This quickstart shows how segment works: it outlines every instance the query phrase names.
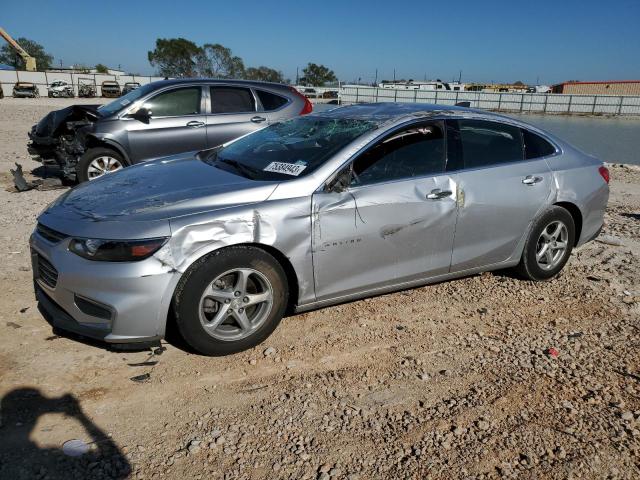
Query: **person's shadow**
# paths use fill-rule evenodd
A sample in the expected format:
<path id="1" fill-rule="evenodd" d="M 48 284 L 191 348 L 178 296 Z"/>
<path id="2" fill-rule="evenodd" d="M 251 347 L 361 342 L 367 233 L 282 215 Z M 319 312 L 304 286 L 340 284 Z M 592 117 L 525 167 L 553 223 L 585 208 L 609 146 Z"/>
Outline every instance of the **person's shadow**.
<path id="1" fill-rule="evenodd" d="M 126 458 L 111 439 L 84 414 L 77 399 L 70 394 L 52 398 L 43 396 L 41 392 L 34 388 L 19 388 L 11 391 L 4 396 L 0 402 L 0 478 L 23 479 L 114 478 L 126 478 L 131 472 L 131 467 Z M 35 444 L 30 437 L 40 416 L 49 413 L 61 413 L 78 421 L 84 428 L 86 432 L 80 447 L 89 447 L 85 454 L 77 456 L 68 456 L 61 448 L 42 448 Z"/>

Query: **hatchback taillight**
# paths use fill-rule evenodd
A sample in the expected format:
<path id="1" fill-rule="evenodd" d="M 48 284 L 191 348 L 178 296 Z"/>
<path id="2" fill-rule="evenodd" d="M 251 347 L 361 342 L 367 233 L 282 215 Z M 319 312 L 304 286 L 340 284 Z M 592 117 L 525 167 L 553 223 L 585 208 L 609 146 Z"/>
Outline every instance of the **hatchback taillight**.
<path id="1" fill-rule="evenodd" d="M 303 115 L 311 113 L 313 109 L 313 105 L 312 104 L 307 97 L 302 94 L 296 89 L 294 87 L 290 87 L 290 90 L 304 101 L 304 105 L 302 109 L 299 114 L 299 115 Z"/>
<path id="2" fill-rule="evenodd" d="M 608 169 L 604 166 L 600 166 L 598 170 L 600 174 L 607 184 L 609 183 L 610 179 L 610 173 Z"/>

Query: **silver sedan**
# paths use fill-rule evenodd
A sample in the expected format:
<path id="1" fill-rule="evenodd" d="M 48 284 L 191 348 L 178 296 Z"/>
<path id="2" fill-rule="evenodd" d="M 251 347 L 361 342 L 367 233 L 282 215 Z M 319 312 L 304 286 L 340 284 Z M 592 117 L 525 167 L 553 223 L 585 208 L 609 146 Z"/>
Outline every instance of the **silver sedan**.
<path id="1" fill-rule="evenodd" d="M 574 248 L 595 238 L 601 229 L 608 196 L 608 172 L 601 161 L 528 124 L 498 115 L 462 108 L 408 104 L 371 104 L 345 107 L 278 123 L 214 149 L 151 161 L 77 187 L 63 195 L 41 214 L 31 240 L 35 288 L 42 312 L 55 327 L 111 343 L 158 342 L 171 322 L 196 351 L 209 355 L 229 354 L 252 347 L 263 341 L 287 314 L 491 270 L 514 268 L 524 279 L 547 280 L 561 272 Z"/>

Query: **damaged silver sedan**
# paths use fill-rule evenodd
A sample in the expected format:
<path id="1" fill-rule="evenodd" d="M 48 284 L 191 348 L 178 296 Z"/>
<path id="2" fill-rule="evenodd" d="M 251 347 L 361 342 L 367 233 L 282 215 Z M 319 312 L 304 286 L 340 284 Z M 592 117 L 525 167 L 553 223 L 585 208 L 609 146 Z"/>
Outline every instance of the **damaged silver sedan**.
<path id="1" fill-rule="evenodd" d="M 422 105 L 372 104 L 341 108 L 278 123 L 214 149 L 151 161 L 81 185 L 63 195 L 41 214 L 31 240 L 36 294 L 43 314 L 54 326 L 109 343 L 150 342 L 163 337 L 170 322 L 196 351 L 208 355 L 228 354 L 252 347 L 265 340 L 286 314 L 490 270 L 514 268 L 526 279 L 546 280 L 561 272 L 573 248 L 594 238 L 601 229 L 608 196 L 608 173 L 602 162 L 533 127 L 510 118 L 463 108 Z"/>

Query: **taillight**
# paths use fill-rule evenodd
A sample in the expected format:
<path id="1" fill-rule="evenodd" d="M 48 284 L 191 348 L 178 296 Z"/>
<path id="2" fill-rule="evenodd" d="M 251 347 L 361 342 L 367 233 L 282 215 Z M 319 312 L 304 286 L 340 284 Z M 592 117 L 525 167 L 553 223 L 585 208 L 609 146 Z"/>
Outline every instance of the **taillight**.
<path id="1" fill-rule="evenodd" d="M 294 87 L 290 87 L 290 90 L 304 101 L 304 105 L 302 109 L 299 114 L 299 115 L 303 115 L 311 113 L 313 109 L 313 105 L 312 104 L 307 97 L 302 94 L 296 89 Z"/>
<path id="2" fill-rule="evenodd" d="M 609 183 L 610 179 L 610 173 L 608 169 L 604 166 L 600 166 L 598 170 L 600 174 L 607 184 Z"/>

